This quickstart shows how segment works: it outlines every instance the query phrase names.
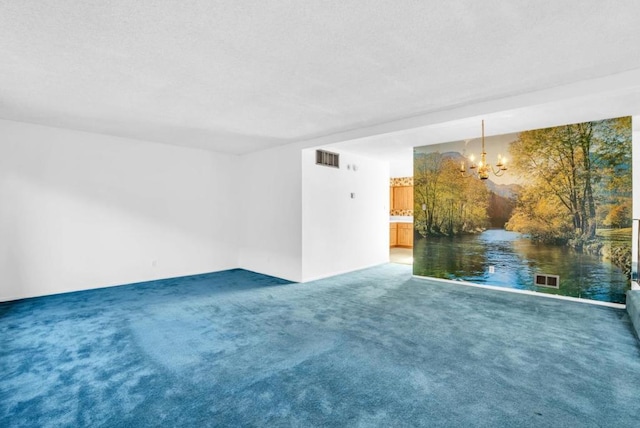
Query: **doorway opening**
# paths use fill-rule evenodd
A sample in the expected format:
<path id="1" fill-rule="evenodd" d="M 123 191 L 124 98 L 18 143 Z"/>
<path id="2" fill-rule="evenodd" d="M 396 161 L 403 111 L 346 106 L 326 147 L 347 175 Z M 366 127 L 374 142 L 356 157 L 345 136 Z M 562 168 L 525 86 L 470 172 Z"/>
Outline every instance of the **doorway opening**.
<path id="1" fill-rule="evenodd" d="M 390 250 L 390 262 L 393 263 L 413 265 L 413 248 L 391 247 Z"/>

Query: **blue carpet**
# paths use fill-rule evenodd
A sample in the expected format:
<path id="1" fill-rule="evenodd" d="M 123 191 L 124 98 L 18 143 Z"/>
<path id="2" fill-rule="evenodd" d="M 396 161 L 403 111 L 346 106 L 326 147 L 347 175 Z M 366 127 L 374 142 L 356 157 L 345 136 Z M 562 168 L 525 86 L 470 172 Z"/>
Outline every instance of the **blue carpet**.
<path id="1" fill-rule="evenodd" d="M 475 426 L 640 427 L 640 348 L 625 311 L 577 303 L 412 279 L 410 266 L 389 264 L 307 284 L 293 284 L 270 277 L 239 270 L 45 297 L 0 304 L 0 427 L 112 426 L 117 427 L 162 426 Z"/>

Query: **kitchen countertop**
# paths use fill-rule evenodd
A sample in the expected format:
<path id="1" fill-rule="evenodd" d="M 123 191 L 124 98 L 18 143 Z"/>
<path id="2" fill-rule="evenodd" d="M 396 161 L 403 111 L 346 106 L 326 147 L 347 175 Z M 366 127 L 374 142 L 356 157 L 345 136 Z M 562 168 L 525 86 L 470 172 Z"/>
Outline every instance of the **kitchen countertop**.
<path id="1" fill-rule="evenodd" d="M 390 216 L 390 223 L 413 223 L 413 216 Z"/>

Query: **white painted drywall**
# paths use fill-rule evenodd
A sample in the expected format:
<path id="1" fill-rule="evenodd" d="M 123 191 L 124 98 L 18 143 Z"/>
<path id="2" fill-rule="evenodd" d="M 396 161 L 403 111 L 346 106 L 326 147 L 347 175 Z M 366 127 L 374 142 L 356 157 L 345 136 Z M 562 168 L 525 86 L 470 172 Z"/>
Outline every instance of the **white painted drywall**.
<path id="1" fill-rule="evenodd" d="M 205 151 L 82 132 L 0 120 L 0 301 L 221 270 L 238 267 L 238 249 L 236 228 L 237 196 L 235 187 L 238 158 L 230 155 L 220 155 Z"/>
<path id="2" fill-rule="evenodd" d="M 414 172 L 413 169 L 413 150 L 404 152 L 402 156 L 394 156 L 389 162 L 389 169 L 390 177 L 412 177 Z"/>
<path id="3" fill-rule="evenodd" d="M 239 188 L 241 194 L 240 209 L 237 213 L 238 218 L 237 233 L 240 240 L 239 264 L 241 268 L 298 282 L 302 279 L 301 269 L 302 263 L 301 192 L 301 151 L 295 144 L 244 155 L 241 159 L 240 169 L 241 177 Z"/>
<path id="4" fill-rule="evenodd" d="M 303 280 L 308 281 L 384 263 L 389 261 L 389 163 L 340 151 L 340 169 L 315 165 L 315 149 L 304 149 L 302 155 L 302 266 Z"/>

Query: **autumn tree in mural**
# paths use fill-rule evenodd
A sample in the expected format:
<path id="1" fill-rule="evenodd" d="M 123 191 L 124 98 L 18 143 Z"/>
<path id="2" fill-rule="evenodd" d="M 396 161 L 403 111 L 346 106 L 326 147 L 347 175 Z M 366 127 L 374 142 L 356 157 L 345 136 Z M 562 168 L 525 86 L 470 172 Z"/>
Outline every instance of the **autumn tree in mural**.
<path id="1" fill-rule="evenodd" d="M 464 233 L 475 232 L 487 227 L 488 223 L 487 210 L 489 199 L 489 193 L 485 185 L 478 180 L 469 180 L 461 177 L 457 167 L 458 163 L 449 157 L 437 152 L 417 155 L 414 161 L 414 200 L 415 204 L 414 217 L 416 228 L 422 236 L 433 235 L 446 235 L 450 236 Z"/>
<path id="2" fill-rule="evenodd" d="M 631 176 L 628 170 L 631 164 L 631 146 L 630 117 L 626 117 L 522 132 L 510 146 L 513 171 L 527 178 L 527 184 L 520 194 L 517 206 L 505 229 L 524 233 L 535 240 L 547 243 L 566 244 L 579 249 L 584 247 L 595 251 L 599 250 L 599 240 L 596 234 L 597 228 L 602 226 L 619 227 L 629 227 L 631 220 L 630 212 Z"/>
<path id="3" fill-rule="evenodd" d="M 414 243 L 414 274 L 482 283 L 613 302 L 624 302 L 631 269 L 632 181 L 631 117 L 625 117 L 491 136 L 487 147 L 491 157 L 509 151 L 509 168 L 506 174 L 479 179 L 476 169 L 470 168 L 466 154 L 477 150 L 478 140 L 474 139 L 414 148 L 414 225 L 416 236 Z M 561 278 L 559 288 L 551 290 L 533 281 L 540 272 Z"/>

